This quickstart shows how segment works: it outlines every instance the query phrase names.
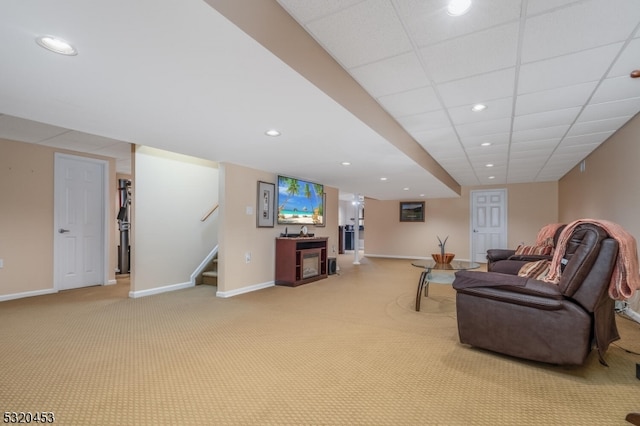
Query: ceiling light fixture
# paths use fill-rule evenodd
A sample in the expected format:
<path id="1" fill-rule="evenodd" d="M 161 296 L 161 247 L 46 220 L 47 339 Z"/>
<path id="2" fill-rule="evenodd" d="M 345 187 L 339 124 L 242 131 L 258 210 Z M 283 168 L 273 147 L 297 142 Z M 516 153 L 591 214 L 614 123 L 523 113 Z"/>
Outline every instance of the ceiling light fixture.
<path id="1" fill-rule="evenodd" d="M 485 147 L 490 146 L 493 144 L 490 142 L 483 142 L 485 143 L 481 143 L 480 146 Z"/>
<path id="2" fill-rule="evenodd" d="M 349 162 L 345 161 L 341 163 L 341 165 L 345 166 L 349 166 L 352 164 Z"/>
<path id="3" fill-rule="evenodd" d="M 465 14 L 469 9 L 471 5 L 471 0 L 451 0 L 448 4 L 447 9 L 447 13 L 451 16 L 459 16 Z"/>
<path id="4" fill-rule="evenodd" d="M 409 189 L 410 188 L 406 187 L 402 189 L 405 191 L 408 191 Z"/>
<path id="5" fill-rule="evenodd" d="M 77 51 L 72 45 L 65 41 L 61 39 L 51 36 L 41 36 L 36 39 L 36 43 L 42 47 L 52 52 L 60 54 L 69 56 L 73 56 L 77 55 Z"/>
<path id="6" fill-rule="evenodd" d="M 485 165 L 486 167 L 491 168 L 489 167 L 494 167 L 494 164 L 490 163 L 489 163 Z"/>
<path id="7" fill-rule="evenodd" d="M 389 179 L 385 177 L 381 177 L 380 180 L 382 181 L 386 181 Z"/>
<path id="8" fill-rule="evenodd" d="M 640 76 L 640 69 L 635 69 L 637 70 L 633 70 L 630 74 L 630 77 L 633 78 L 639 78 Z"/>
<path id="9" fill-rule="evenodd" d="M 270 129 L 270 130 L 265 131 L 265 133 L 267 136 L 274 137 L 280 136 L 281 134 L 278 130 L 274 129 Z"/>
<path id="10" fill-rule="evenodd" d="M 486 108 L 487 110 L 487 106 L 483 104 L 476 104 L 470 109 L 474 112 L 480 112 L 485 110 Z"/>
<path id="11" fill-rule="evenodd" d="M 488 179 L 493 180 L 491 179 L 495 179 L 495 176 L 489 176 Z"/>

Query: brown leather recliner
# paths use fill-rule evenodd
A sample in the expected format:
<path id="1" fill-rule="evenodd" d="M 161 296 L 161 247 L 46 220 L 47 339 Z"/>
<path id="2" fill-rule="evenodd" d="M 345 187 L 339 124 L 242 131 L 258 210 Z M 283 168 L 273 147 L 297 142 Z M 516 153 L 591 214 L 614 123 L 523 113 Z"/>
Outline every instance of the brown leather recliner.
<path id="1" fill-rule="evenodd" d="M 618 242 L 609 237 L 603 229 L 593 224 L 582 224 L 575 229 L 567 245 L 560 282 L 556 284 L 525 277 L 494 272 L 458 271 L 452 286 L 456 289 L 456 303 L 459 337 L 461 343 L 521 358 L 554 364 L 571 365 L 582 365 L 593 348 L 597 347 L 601 363 L 606 364 L 603 357 L 610 343 L 619 338 L 615 321 L 614 302 L 608 295 L 608 289 L 618 250 Z"/>
<path id="2" fill-rule="evenodd" d="M 536 255 L 532 254 L 522 255 L 517 255 L 515 249 L 489 249 L 486 256 L 487 260 L 487 271 L 507 273 L 516 275 L 522 266 L 529 262 L 541 260 L 551 260 L 552 255 Z M 566 227 L 566 224 L 558 227 L 553 237 L 553 242 L 554 248 L 557 243 L 562 230 Z"/>

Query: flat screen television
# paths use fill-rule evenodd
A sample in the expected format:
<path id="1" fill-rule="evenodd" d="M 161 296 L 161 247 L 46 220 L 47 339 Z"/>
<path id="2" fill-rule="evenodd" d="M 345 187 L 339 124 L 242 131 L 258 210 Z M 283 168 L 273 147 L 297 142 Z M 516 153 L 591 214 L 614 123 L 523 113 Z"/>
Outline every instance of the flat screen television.
<path id="1" fill-rule="evenodd" d="M 296 178 L 285 176 L 278 176 L 278 184 L 277 203 L 278 207 L 277 224 L 311 225 L 324 226 L 324 185 Z"/>

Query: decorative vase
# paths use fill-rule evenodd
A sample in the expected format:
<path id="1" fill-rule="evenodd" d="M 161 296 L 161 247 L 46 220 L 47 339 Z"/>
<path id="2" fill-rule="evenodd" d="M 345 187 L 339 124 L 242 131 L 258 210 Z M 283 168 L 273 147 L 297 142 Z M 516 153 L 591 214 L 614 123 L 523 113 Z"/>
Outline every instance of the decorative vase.
<path id="1" fill-rule="evenodd" d="M 437 263 L 449 264 L 454 259 L 455 255 L 454 253 L 444 253 L 444 255 L 438 253 L 436 254 L 432 254 L 432 256 L 433 260 Z"/>

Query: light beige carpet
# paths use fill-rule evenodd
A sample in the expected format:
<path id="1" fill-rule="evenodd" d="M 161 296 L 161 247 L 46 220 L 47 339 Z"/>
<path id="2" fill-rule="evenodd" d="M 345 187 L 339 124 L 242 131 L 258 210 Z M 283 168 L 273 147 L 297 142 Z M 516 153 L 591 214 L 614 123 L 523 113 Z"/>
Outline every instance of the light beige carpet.
<path id="1" fill-rule="evenodd" d="M 394 425 L 624 425 L 627 412 L 640 410 L 640 382 L 635 377 L 635 363 L 640 361 L 640 324 L 618 318 L 622 338 L 606 355 L 609 367 L 602 366 L 593 352 L 584 366 L 568 368 L 523 361 L 460 345 L 457 338 L 454 293 L 450 285 L 431 285 L 429 299 L 423 299 L 421 312 L 414 312 L 416 286 L 420 271 L 405 260 L 365 259 L 356 267 L 348 255 L 339 257 L 340 275 L 296 288 L 275 287 L 227 299 L 215 298 L 215 287 L 204 286 L 138 299 L 128 299 L 128 284 L 69 291 L 51 295 L 0 303 L 0 409 L 4 411 L 54 411 L 57 424 L 92 425 Z"/>

